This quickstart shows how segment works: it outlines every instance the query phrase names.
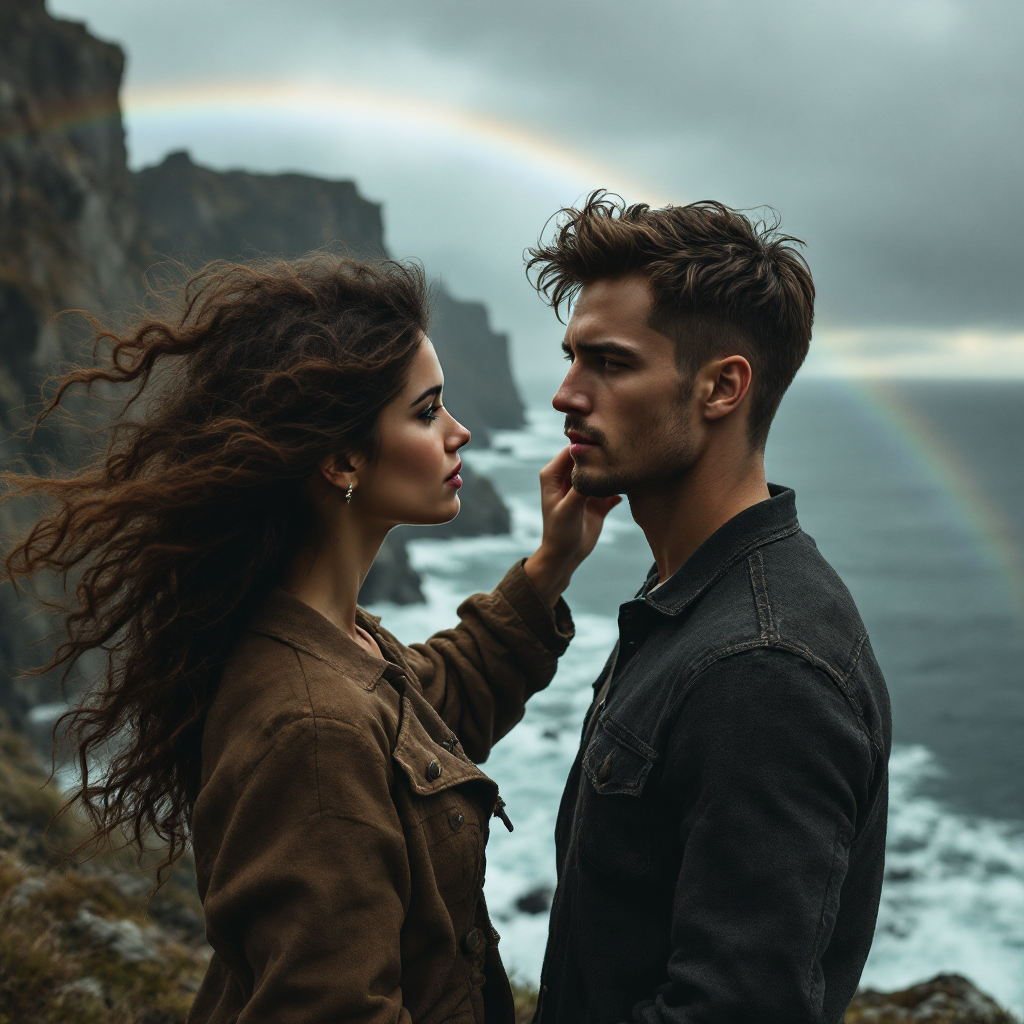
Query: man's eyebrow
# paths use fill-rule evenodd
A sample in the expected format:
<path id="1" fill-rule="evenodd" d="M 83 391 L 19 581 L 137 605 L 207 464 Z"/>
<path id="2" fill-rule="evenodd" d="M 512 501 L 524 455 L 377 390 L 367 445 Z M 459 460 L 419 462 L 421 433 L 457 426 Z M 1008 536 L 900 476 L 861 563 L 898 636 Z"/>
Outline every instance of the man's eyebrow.
<path id="1" fill-rule="evenodd" d="M 426 390 L 410 403 L 410 406 L 415 406 L 429 396 L 432 395 L 436 397 L 440 395 L 444 386 L 439 384 L 431 387 Z"/>
<path id="2" fill-rule="evenodd" d="M 562 341 L 562 351 L 571 355 L 573 351 L 596 355 L 610 355 L 631 359 L 636 358 L 639 354 L 636 350 L 629 346 L 612 341 L 588 342 L 576 342 L 573 346 L 567 341 Z"/>

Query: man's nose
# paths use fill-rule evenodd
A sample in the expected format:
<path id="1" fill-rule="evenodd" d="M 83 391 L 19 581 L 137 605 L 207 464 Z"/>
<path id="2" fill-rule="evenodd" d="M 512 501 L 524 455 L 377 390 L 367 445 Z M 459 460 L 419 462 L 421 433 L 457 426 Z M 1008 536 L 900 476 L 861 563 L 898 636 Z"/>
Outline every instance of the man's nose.
<path id="1" fill-rule="evenodd" d="M 564 414 L 576 413 L 586 415 L 592 411 L 592 404 L 584 391 L 577 384 L 571 369 L 552 399 L 552 405 L 555 410 Z"/>

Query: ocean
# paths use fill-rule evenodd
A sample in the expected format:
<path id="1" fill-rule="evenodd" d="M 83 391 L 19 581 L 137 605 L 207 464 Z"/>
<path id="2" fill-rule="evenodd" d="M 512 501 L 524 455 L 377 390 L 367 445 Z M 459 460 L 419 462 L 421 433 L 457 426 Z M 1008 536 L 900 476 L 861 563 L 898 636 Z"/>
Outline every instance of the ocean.
<path id="1" fill-rule="evenodd" d="M 963 973 L 1011 1009 L 1024 1014 L 1024 511 L 1024 459 L 1024 384 L 969 382 L 879 384 L 807 379 L 793 386 L 774 425 L 766 455 L 769 480 L 795 487 L 801 523 L 849 586 L 860 608 L 893 697 L 894 728 L 887 872 L 875 942 L 863 977 L 865 986 L 895 989 L 948 970 Z M 651 563 L 649 549 L 624 504 L 612 513 L 597 547 L 566 593 L 578 630 L 551 686 L 531 700 L 525 718 L 495 749 L 485 768 L 499 784 L 516 831 L 493 828 L 488 851 L 487 896 L 507 964 L 520 979 L 536 983 L 544 950 L 547 899 L 555 880 L 553 829 L 562 786 L 575 755 L 593 681 L 615 641 L 617 605 L 633 596 Z M 511 536 L 442 541 L 419 540 L 410 546 L 413 563 L 424 576 L 426 605 L 373 608 L 405 643 L 454 624 L 456 605 L 470 592 L 493 587 L 513 561 L 533 550 L 540 538 L 537 470 L 563 445 L 561 416 L 539 406 L 530 409 L 526 429 L 498 434 L 491 449 L 465 451 L 466 462 L 492 479 L 513 512 Z"/>

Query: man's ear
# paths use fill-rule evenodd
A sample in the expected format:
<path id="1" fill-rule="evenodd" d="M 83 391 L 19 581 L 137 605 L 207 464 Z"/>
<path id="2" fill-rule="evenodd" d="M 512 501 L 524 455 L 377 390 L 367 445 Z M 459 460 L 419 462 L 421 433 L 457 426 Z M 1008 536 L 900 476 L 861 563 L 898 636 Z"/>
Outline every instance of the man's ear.
<path id="1" fill-rule="evenodd" d="M 705 378 L 707 393 L 703 406 L 703 417 L 709 420 L 720 420 L 734 411 L 742 402 L 749 390 L 752 379 L 752 369 L 747 359 L 738 354 L 711 361 L 700 372 Z"/>

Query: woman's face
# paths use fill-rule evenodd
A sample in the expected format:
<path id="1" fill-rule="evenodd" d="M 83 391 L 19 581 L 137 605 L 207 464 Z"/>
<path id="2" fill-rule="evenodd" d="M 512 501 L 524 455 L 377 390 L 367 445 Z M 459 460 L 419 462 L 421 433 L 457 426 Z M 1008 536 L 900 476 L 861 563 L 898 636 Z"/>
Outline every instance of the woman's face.
<path id="1" fill-rule="evenodd" d="M 362 518 L 391 526 L 399 524 L 439 524 L 453 519 L 460 510 L 461 465 L 458 450 L 470 440 L 470 432 L 451 416 L 442 403 L 443 372 L 431 342 L 425 336 L 412 363 L 403 392 L 384 409 L 379 424 L 379 451 L 375 461 L 356 468 L 356 484 L 350 508 Z"/>

